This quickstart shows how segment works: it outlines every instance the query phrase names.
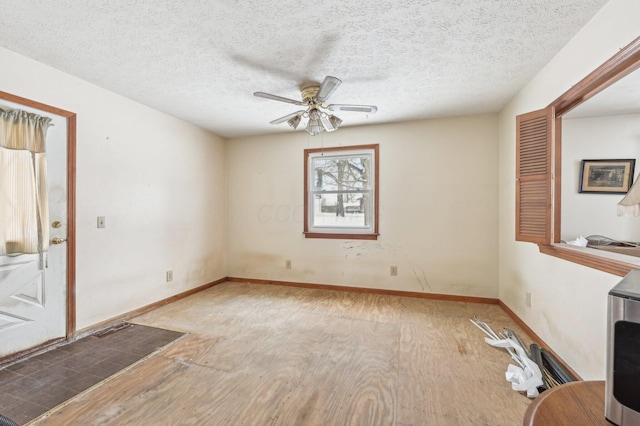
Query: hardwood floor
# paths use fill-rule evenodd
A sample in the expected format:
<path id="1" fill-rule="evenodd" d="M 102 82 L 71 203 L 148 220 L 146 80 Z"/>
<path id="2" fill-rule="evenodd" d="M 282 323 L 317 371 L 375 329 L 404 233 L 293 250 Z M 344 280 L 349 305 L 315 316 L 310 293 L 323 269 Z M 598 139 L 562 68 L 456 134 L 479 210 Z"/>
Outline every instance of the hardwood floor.
<path id="1" fill-rule="evenodd" d="M 527 344 L 529 339 L 499 306 L 287 287 L 238 283 L 225 283 L 138 317 L 131 322 L 189 333 L 148 360 L 69 401 L 33 423 L 39 425 L 355 425 L 519 425 L 530 400 L 514 391 L 503 376 L 511 359 L 504 350 L 492 348 L 483 341 L 484 335 L 468 320 L 475 314 L 497 330 L 507 327 L 514 329 Z"/>

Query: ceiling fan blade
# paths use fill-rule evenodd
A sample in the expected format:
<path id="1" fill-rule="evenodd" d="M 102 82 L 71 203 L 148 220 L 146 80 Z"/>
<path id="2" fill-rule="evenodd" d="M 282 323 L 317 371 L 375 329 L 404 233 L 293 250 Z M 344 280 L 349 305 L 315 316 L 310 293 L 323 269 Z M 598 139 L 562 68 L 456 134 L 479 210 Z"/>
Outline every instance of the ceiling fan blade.
<path id="1" fill-rule="evenodd" d="M 362 112 L 369 113 L 373 113 L 377 112 L 377 107 L 372 105 L 362 105 L 340 104 L 332 104 L 327 106 L 327 109 L 334 111 L 338 110 L 343 111 Z"/>
<path id="2" fill-rule="evenodd" d="M 307 103 L 300 101 L 275 95 L 262 92 L 254 92 L 254 96 L 260 97 L 273 100 L 289 103 L 296 105 L 302 106 L 306 106 L 308 104 Z"/>
<path id="3" fill-rule="evenodd" d="M 282 123 L 287 121 L 295 117 L 300 116 L 306 112 L 305 110 L 299 110 L 299 111 L 289 114 L 280 118 L 274 120 L 269 123 L 274 125 Z"/>
<path id="4" fill-rule="evenodd" d="M 316 98 L 321 103 L 327 100 L 331 95 L 341 84 L 341 80 L 335 77 L 330 76 L 326 76 L 319 88 Z"/>

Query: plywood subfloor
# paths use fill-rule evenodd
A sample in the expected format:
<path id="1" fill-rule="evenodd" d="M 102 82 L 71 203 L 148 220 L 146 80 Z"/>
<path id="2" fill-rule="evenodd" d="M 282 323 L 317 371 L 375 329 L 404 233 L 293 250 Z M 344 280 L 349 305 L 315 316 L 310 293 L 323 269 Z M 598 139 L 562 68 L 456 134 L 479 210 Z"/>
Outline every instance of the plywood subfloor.
<path id="1" fill-rule="evenodd" d="M 499 306 L 493 305 L 427 300 L 390 296 L 248 284 L 225 283 L 134 319 L 135 323 L 190 333 L 133 369 L 74 399 L 33 423 L 40 425 L 80 424 L 85 425 L 489 425 L 519 425 L 530 400 L 511 389 L 503 376 L 511 359 L 503 350 L 490 347 L 484 342 L 482 333 L 468 320 L 475 314 L 497 330 L 507 327 L 514 329 L 527 344 L 529 339 Z"/>

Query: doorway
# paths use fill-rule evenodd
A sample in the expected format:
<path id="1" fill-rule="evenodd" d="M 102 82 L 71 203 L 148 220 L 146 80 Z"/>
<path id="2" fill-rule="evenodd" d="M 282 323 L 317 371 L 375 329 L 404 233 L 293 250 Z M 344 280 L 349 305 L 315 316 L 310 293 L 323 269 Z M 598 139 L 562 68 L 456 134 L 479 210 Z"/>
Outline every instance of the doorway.
<path id="1" fill-rule="evenodd" d="M 75 315 L 75 211 L 76 117 L 74 113 L 0 91 L 0 104 L 10 108 L 23 110 L 52 118 L 53 126 L 49 128 L 46 141 L 47 151 L 47 183 L 50 217 L 49 225 L 50 245 L 48 252 L 48 268 L 39 268 L 39 255 L 0 256 L 0 340 L 3 344 L 0 348 L 0 362 L 7 361 L 56 343 L 74 338 L 76 324 Z"/>

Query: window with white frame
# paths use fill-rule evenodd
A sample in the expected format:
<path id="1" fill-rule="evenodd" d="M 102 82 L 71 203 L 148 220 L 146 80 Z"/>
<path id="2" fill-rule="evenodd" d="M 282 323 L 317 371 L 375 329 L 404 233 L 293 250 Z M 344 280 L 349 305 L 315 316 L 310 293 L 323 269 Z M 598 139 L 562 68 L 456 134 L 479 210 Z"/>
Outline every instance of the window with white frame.
<path id="1" fill-rule="evenodd" d="M 377 239 L 378 231 L 378 145 L 359 146 L 313 149 L 305 149 L 305 237 L 310 238 L 334 238 Z"/>

